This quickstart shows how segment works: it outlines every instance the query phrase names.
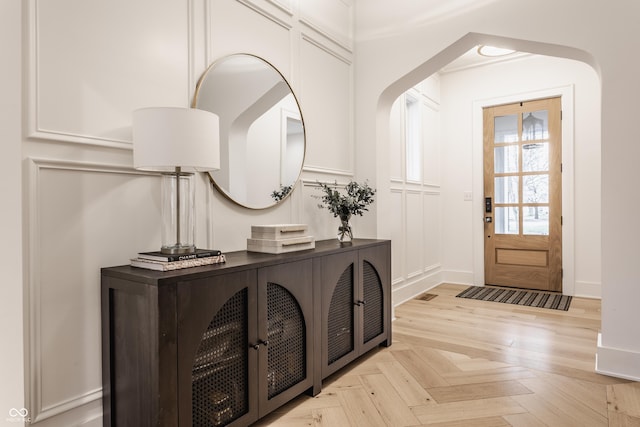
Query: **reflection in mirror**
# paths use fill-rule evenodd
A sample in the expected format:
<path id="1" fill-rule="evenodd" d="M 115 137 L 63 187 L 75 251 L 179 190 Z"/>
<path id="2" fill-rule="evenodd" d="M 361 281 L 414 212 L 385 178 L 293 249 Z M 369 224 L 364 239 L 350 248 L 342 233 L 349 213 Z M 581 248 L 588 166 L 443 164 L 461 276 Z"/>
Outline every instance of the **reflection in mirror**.
<path id="1" fill-rule="evenodd" d="M 246 54 L 238 54 L 223 58 L 211 65 L 199 81 L 193 104 L 195 108 L 211 111 L 220 117 L 220 170 L 209 173 L 214 184 L 226 197 L 241 205 L 255 210 L 270 207 L 288 196 L 289 190 L 279 199 L 273 197 L 273 193 L 294 186 L 299 177 L 304 160 L 305 146 L 304 126 L 298 103 L 290 87 L 282 75 L 272 65 L 257 57 Z"/>

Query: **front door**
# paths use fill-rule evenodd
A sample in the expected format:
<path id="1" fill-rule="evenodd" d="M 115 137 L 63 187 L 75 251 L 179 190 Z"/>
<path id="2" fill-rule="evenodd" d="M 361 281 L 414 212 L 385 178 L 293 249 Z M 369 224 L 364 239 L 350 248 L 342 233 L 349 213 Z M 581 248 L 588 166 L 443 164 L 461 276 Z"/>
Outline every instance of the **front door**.
<path id="1" fill-rule="evenodd" d="M 485 270 L 485 283 L 504 286 L 552 291 L 562 291 L 562 247 L 561 168 L 561 116 L 560 97 L 484 108 L 483 115 L 484 122 Z"/>

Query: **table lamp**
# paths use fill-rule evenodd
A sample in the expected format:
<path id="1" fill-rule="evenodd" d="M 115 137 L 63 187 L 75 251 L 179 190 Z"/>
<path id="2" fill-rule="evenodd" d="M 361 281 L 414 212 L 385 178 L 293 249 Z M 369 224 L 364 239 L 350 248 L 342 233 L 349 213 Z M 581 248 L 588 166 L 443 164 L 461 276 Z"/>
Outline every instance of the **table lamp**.
<path id="1" fill-rule="evenodd" d="M 162 172 L 162 196 L 161 200 L 162 230 L 162 245 L 160 251 L 166 254 L 187 254 L 195 252 L 195 183 L 193 179 L 194 172 L 205 172 L 219 169 L 220 162 L 219 143 L 219 121 L 218 116 L 208 111 L 191 108 L 169 107 L 141 108 L 133 112 L 133 158 L 134 168 L 141 170 Z"/>

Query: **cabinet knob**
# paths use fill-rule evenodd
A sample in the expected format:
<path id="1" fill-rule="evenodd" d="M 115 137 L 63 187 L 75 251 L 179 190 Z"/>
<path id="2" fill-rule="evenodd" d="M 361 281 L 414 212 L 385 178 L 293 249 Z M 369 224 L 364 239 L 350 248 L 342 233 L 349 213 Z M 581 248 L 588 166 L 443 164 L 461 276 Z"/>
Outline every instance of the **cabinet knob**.
<path id="1" fill-rule="evenodd" d="M 259 350 L 260 345 L 268 346 L 269 342 L 268 340 L 259 340 L 259 342 L 255 344 L 250 344 L 250 348 L 252 348 L 256 350 Z"/>
<path id="2" fill-rule="evenodd" d="M 354 304 L 354 305 L 361 306 L 366 304 L 366 300 L 357 300 Z"/>

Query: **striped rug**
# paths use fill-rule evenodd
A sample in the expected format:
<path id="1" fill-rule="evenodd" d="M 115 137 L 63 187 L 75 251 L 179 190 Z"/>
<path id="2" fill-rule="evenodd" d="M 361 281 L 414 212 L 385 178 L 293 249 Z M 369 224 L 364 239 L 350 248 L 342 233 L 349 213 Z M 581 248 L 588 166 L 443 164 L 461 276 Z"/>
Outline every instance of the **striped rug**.
<path id="1" fill-rule="evenodd" d="M 486 301 L 490 301 L 504 303 L 568 311 L 572 297 L 555 293 L 494 287 L 495 286 L 472 286 L 455 296 L 458 297 Z"/>

